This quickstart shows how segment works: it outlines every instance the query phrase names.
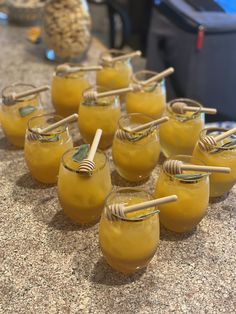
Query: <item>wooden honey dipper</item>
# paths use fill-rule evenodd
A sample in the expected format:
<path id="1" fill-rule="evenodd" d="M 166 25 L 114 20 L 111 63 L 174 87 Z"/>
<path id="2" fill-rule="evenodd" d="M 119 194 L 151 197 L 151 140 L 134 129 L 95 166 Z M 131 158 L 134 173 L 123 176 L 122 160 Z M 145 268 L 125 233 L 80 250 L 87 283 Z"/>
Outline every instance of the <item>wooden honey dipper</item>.
<path id="1" fill-rule="evenodd" d="M 44 86 L 43 86 L 29 90 L 23 92 L 17 93 L 14 92 L 10 93 L 3 97 L 3 101 L 5 105 L 10 105 L 14 104 L 17 100 L 22 98 L 23 97 L 30 96 L 50 89 L 50 87 L 46 85 Z"/>
<path id="2" fill-rule="evenodd" d="M 236 128 L 233 128 L 219 135 L 214 137 L 212 136 L 207 136 L 203 139 L 198 142 L 199 147 L 203 150 L 205 151 L 209 151 L 212 149 L 212 145 L 213 147 L 217 145 L 217 141 L 218 142 L 234 134 L 236 134 Z"/>
<path id="3" fill-rule="evenodd" d="M 141 51 L 138 50 L 136 51 L 129 53 L 116 57 L 112 58 L 111 56 L 105 56 L 102 58 L 104 61 L 111 62 L 115 62 L 120 61 L 142 55 Z"/>
<path id="4" fill-rule="evenodd" d="M 40 128 L 36 128 L 32 131 L 34 131 L 38 133 L 34 133 L 32 132 L 27 135 L 28 140 L 35 141 L 39 139 L 40 137 L 40 136 L 44 135 L 53 130 L 61 126 L 66 124 L 67 123 L 72 122 L 78 120 L 78 114 L 74 114 L 70 116 L 69 116 L 42 129 Z"/>
<path id="5" fill-rule="evenodd" d="M 102 134 L 102 130 L 98 128 L 96 132 L 87 158 L 82 160 L 79 166 L 78 171 L 82 173 L 90 174 L 91 175 L 95 167 L 95 164 L 93 160 L 95 156 Z"/>
<path id="6" fill-rule="evenodd" d="M 71 67 L 69 64 L 65 63 L 66 64 L 62 64 L 58 66 L 57 65 L 56 71 L 57 73 L 66 74 L 81 72 L 92 71 L 98 71 L 102 69 L 104 67 L 100 66 L 85 66 Z"/>
<path id="7" fill-rule="evenodd" d="M 107 206 L 106 206 L 104 211 L 105 215 L 109 220 L 114 221 L 118 220 L 120 218 L 127 218 L 125 214 L 136 212 L 145 209 L 149 208 L 163 204 L 165 204 L 176 201 L 177 200 L 177 196 L 175 195 L 171 195 L 169 196 L 144 202 L 128 206 L 124 206 L 123 204 L 114 204 Z M 155 211 L 149 213 L 135 218 L 138 219 L 150 216 L 154 214 L 159 212 L 159 210 L 155 210 Z"/>
<path id="8" fill-rule="evenodd" d="M 121 140 L 128 140 L 132 139 L 132 135 L 129 134 L 129 133 L 142 131 L 149 128 L 157 126 L 168 121 L 170 119 L 166 116 L 159 119 L 149 122 L 136 127 L 130 128 L 125 130 L 119 129 L 116 132 L 116 136 Z"/>
<path id="9" fill-rule="evenodd" d="M 126 88 L 119 89 L 103 92 L 98 93 L 98 92 L 91 90 L 85 91 L 83 95 L 84 98 L 88 100 L 97 100 L 95 99 L 106 97 L 118 95 L 132 91 L 133 92 L 140 91 L 141 89 L 141 87 L 140 86 L 136 84 L 133 84 Z"/>
<path id="10" fill-rule="evenodd" d="M 154 82 L 159 81 L 168 76 L 172 74 L 173 72 L 174 74 L 174 68 L 172 67 L 170 67 L 165 70 L 152 77 L 151 78 L 144 81 L 137 81 L 137 83 L 139 83 L 144 86 L 148 85 Z"/>
<path id="11" fill-rule="evenodd" d="M 225 173 L 229 173 L 231 172 L 231 168 L 227 167 L 208 166 L 204 166 L 192 164 L 185 164 L 181 161 L 177 160 L 168 160 L 164 162 L 163 166 L 163 170 L 168 173 L 172 175 L 181 174 L 183 173 L 183 170 L 189 170 L 205 172 L 212 172 Z"/>
<path id="12" fill-rule="evenodd" d="M 200 112 L 208 114 L 215 114 L 217 113 L 217 109 L 213 108 L 201 107 L 203 108 L 192 106 L 188 106 L 186 103 L 182 102 L 178 102 L 178 101 L 172 104 L 171 108 L 174 113 L 180 114 L 184 114 L 186 112 Z"/>

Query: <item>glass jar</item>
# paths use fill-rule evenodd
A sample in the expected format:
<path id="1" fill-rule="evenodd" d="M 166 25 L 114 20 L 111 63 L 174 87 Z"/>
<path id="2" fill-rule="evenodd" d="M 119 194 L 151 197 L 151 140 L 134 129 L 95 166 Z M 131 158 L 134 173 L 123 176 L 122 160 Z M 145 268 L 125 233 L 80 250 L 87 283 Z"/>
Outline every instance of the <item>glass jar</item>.
<path id="1" fill-rule="evenodd" d="M 164 79 L 159 82 L 155 82 L 151 83 L 146 86 L 143 86 L 143 90 L 139 92 L 131 92 L 127 93 L 125 101 L 126 111 L 129 113 L 141 113 L 146 114 L 156 119 L 160 118 L 163 114 L 165 110 L 166 106 L 166 92 L 165 83 Z M 142 71 L 135 73 L 132 77 L 132 81 L 135 85 L 151 78 L 158 74 L 155 72 L 149 71 Z"/>
<path id="2" fill-rule="evenodd" d="M 128 214 L 126 219 L 118 218 L 114 221 L 109 220 L 103 211 L 99 227 L 99 241 L 102 252 L 108 264 L 116 270 L 125 274 L 129 274 L 137 271 L 147 266 L 155 254 L 156 251 L 159 244 L 159 218 L 158 213 L 154 212 L 157 208 L 153 207 L 142 211 L 142 214 L 153 212 L 153 214 L 145 218 L 137 218 L 137 215 L 141 215 L 140 211 Z M 131 205 L 153 199 L 152 195 L 144 190 L 133 188 L 122 188 L 108 194 L 106 201 L 105 207 L 117 203 L 122 203 L 126 205 Z"/>
<path id="3" fill-rule="evenodd" d="M 68 151 L 63 155 L 60 168 L 58 182 L 58 194 L 60 203 L 66 216 L 67 216 L 74 222 L 80 224 L 89 224 L 97 222 L 100 219 L 101 213 L 105 203 L 105 199 L 112 189 L 110 170 L 108 160 L 106 156 L 103 152 L 99 151 L 96 152 L 94 160 L 95 164 L 95 168 L 92 175 L 83 174 L 78 172 L 79 163 L 73 160 L 74 154 L 78 151 L 78 147 L 77 147 Z"/>
<path id="4" fill-rule="evenodd" d="M 87 0 L 50 0 L 45 4 L 44 19 L 44 36 L 43 36 L 46 46 L 54 51 L 54 57 L 59 61 L 81 60 L 88 49 L 91 42 L 91 20 L 88 8 Z M 49 50 L 48 57 L 50 57 L 50 52 Z"/>
<path id="5" fill-rule="evenodd" d="M 68 73 L 61 73 L 63 72 L 58 73 L 55 71 L 53 75 L 52 86 L 52 103 L 55 108 L 57 113 L 63 117 L 68 116 L 74 113 L 78 113 L 78 109 L 81 101 L 83 91 L 91 86 L 90 85 L 87 74 L 86 72 Z M 74 64 L 70 64 L 70 67 L 76 67 L 79 65 Z"/>
<path id="6" fill-rule="evenodd" d="M 194 171 L 186 171 L 182 174 L 174 175 L 167 173 L 163 169 L 157 181 L 156 187 L 154 195 L 159 198 L 174 194 L 178 197 L 177 201 L 175 202 L 159 206 L 160 212 L 160 221 L 166 229 L 179 233 L 187 232 L 193 230 L 199 223 L 205 215 L 208 206 L 209 198 L 209 173 L 202 173 Z M 177 155 L 179 156 L 174 156 L 170 159 L 179 160 L 186 164 L 193 164 L 204 165 L 203 162 L 191 156 Z"/>
<path id="7" fill-rule="evenodd" d="M 46 127 L 62 119 L 60 116 L 56 116 L 52 114 L 44 114 L 46 115 L 36 116 L 29 120 L 28 124 L 28 128 L 26 133 L 25 144 L 25 159 L 30 172 L 33 178 L 42 183 L 47 184 L 55 184 L 57 181 L 58 173 L 60 164 L 60 160 L 65 151 L 73 147 L 73 142 L 68 129 L 68 125 L 61 126 L 49 132 L 41 134 L 37 131 Z"/>
<path id="8" fill-rule="evenodd" d="M 159 131 L 157 126 L 137 132 L 128 131 L 129 128 L 135 127 L 144 124 L 139 122 L 140 120 L 148 122 L 154 121 L 151 117 L 137 113 L 135 114 L 131 114 L 121 117 L 119 121 L 119 129 L 116 133 L 112 147 L 112 155 L 114 164 L 119 175 L 125 179 L 132 182 L 138 182 L 146 178 L 148 178 L 152 171 L 158 163 L 160 152 Z M 120 131 L 124 132 L 124 137 L 119 135 Z"/>
<path id="9" fill-rule="evenodd" d="M 130 58 L 125 59 L 120 61 L 110 62 L 105 59 L 108 57 L 118 57 L 127 54 L 121 51 L 112 49 L 105 52 L 101 54 L 100 59 L 100 63 L 103 67 L 103 69 L 97 72 L 97 76 L 96 79 L 97 85 L 99 85 L 105 87 L 110 90 L 119 89 L 127 87 L 130 83 L 132 74 L 132 67 Z"/>
<path id="10" fill-rule="evenodd" d="M 173 155 L 183 154 L 190 155 L 192 154 L 194 147 L 198 139 L 200 131 L 204 128 L 204 114 L 200 112 L 201 105 L 197 102 L 193 100 L 189 99 L 182 98 L 180 99 L 175 99 L 168 103 L 167 107 L 166 114 L 169 118 L 169 121 L 165 123 L 160 126 L 160 139 L 162 151 L 167 158 Z M 183 114 L 177 114 L 173 112 L 171 106 L 177 102 L 183 102 L 189 106 L 193 106 L 199 108 L 199 111 L 195 112 L 187 112 Z"/>
<path id="11" fill-rule="evenodd" d="M 19 93 L 35 88 L 35 86 L 28 84 L 24 84 L 20 83 L 18 84 L 14 84 L 7 87 L 2 90 L 2 95 L 3 101 L 1 106 L 0 115 L 1 120 L 2 128 L 6 136 L 10 143 L 19 148 L 24 148 L 25 134 L 27 127 L 28 120 L 34 116 L 39 115 L 44 113 L 44 110 L 40 103 L 40 98 L 38 94 L 33 95 L 21 98 L 17 100 L 12 104 L 4 104 L 4 98 L 13 93 Z"/>
<path id="12" fill-rule="evenodd" d="M 102 137 L 99 144 L 99 148 L 104 149 L 109 148 L 112 144 L 113 138 L 116 130 L 118 126 L 118 121 L 120 117 L 121 112 L 119 98 L 118 96 L 108 96 L 110 97 L 105 97 L 94 100 L 82 98 L 82 101 L 79 108 L 79 116 L 78 121 L 79 129 L 84 141 L 91 144 L 97 129 L 103 129 Z M 104 92 L 108 90 L 101 87 L 97 86 L 87 90 L 88 91 Z"/>
<path id="13" fill-rule="evenodd" d="M 203 151 L 197 143 L 193 152 L 193 156 L 202 160 L 206 165 L 211 166 L 219 166 L 230 167 L 232 171 L 228 174 L 218 173 L 212 173 L 210 177 L 210 197 L 218 197 L 229 191 L 233 186 L 236 182 L 236 135 L 231 135 L 226 139 L 221 141 L 215 146 L 213 145 L 211 151 Z M 206 128 L 201 131 L 199 139 L 201 141 L 207 136 L 216 136 L 228 130 L 229 129 L 223 128 Z"/>

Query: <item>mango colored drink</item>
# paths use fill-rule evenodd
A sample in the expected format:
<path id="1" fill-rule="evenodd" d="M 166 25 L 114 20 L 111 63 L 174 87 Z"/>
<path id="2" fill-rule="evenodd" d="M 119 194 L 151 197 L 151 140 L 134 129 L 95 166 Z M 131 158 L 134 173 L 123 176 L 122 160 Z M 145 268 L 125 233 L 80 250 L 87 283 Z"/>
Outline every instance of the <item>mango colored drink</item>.
<path id="1" fill-rule="evenodd" d="M 60 168 L 58 182 L 58 195 L 60 203 L 66 216 L 67 216 L 74 222 L 80 224 L 88 224 L 97 222 L 100 218 L 102 210 L 104 206 L 106 197 L 110 192 L 112 188 L 109 165 L 106 157 L 102 152 L 97 152 L 94 159 L 95 165 L 95 169 L 93 172 L 92 176 L 77 173 L 79 165 L 79 163 L 72 160 L 72 157 L 76 151 L 76 148 L 67 152 L 63 157 Z"/>
<path id="2" fill-rule="evenodd" d="M 113 161 L 115 165 L 116 169 L 120 176 L 129 181 L 133 182 L 137 182 L 142 180 L 148 177 L 157 164 L 159 159 L 160 151 L 160 145 L 158 133 L 158 129 L 154 129 L 150 130 L 146 130 L 138 133 L 128 133 L 128 136 L 131 136 L 131 139 L 124 139 L 120 138 L 116 135 L 113 142 L 112 149 L 112 153 Z M 124 117 L 120 118 L 120 123 L 126 119 L 128 119 Z"/>
<path id="3" fill-rule="evenodd" d="M 13 105 L 6 105 L 2 104 L 0 110 L 0 116 L 2 128 L 6 136 L 10 143 L 17 147 L 22 148 L 24 147 L 25 135 L 26 130 L 29 119 L 33 117 L 44 113 L 43 109 L 39 103 L 39 98 L 36 96 L 29 96 L 21 100 L 16 101 Z M 27 89 L 28 90 L 34 88 L 34 86 L 30 85 L 19 84 L 5 89 L 6 93 L 12 92 L 16 90 L 16 92 L 21 92 Z"/>
<path id="4" fill-rule="evenodd" d="M 99 227 L 99 240 L 101 249 L 106 260 L 110 266 L 116 270 L 125 274 L 132 273 L 147 266 L 153 257 L 159 244 L 159 218 L 157 213 L 145 219 L 138 221 L 121 220 L 115 221 L 110 221 L 103 213 Z M 125 203 L 127 206 L 149 200 L 147 196 L 134 195 L 130 195 L 116 198 L 116 202 Z M 150 208 L 138 213 L 138 212 L 127 215 L 127 218 L 135 218 L 140 215 L 154 210 L 154 208 Z"/>
<path id="5" fill-rule="evenodd" d="M 78 110 L 81 100 L 83 91 L 90 87 L 88 80 L 84 74 L 80 73 L 75 73 L 71 74 L 62 75 L 58 74 L 54 74 L 52 82 L 52 102 L 58 114 L 64 117 L 78 112 Z"/>
<path id="6" fill-rule="evenodd" d="M 53 184 L 57 182 L 58 173 L 59 171 L 60 161 L 63 154 L 69 149 L 73 147 L 72 138 L 68 134 L 68 130 L 64 129 L 57 129 L 44 136 L 40 136 L 38 139 L 34 139 L 31 137 L 36 135 L 28 129 L 26 134 L 25 145 L 25 160 L 31 174 L 33 178 L 42 183 L 49 184 Z M 40 125 L 44 116 L 39 117 L 34 117 L 31 124 L 34 125 L 38 122 L 33 120 L 40 120 Z M 44 127 L 47 125 L 43 123 Z"/>
<path id="7" fill-rule="evenodd" d="M 92 101 L 86 104 L 85 100 L 83 100 L 80 106 L 79 111 L 79 116 L 78 121 L 79 129 L 84 141 L 91 144 L 95 133 L 98 128 L 102 129 L 103 134 L 98 148 L 105 149 L 109 148 L 112 144 L 113 138 L 116 130 L 118 126 L 118 122 L 121 113 L 119 101 L 118 97 L 105 97 L 107 98 L 102 98 L 95 101 Z"/>
<path id="8" fill-rule="evenodd" d="M 178 199 L 176 202 L 159 206 L 160 212 L 160 221 L 166 229 L 179 233 L 187 232 L 193 230 L 197 226 L 204 216 L 205 216 L 209 200 L 209 181 L 208 174 L 200 179 L 190 182 L 185 179 L 179 179 L 175 177 L 162 172 L 159 177 L 157 183 L 154 195 L 158 198 L 164 197 L 173 194 L 177 195 Z"/>
<path id="9" fill-rule="evenodd" d="M 165 81 L 155 82 L 143 87 L 143 90 L 139 92 L 131 92 L 127 93 L 125 101 L 126 111 L 129 113 L 142 113 L 150 116 L 155 119 L 157 119 L 161 117 L 165 111 L 166 103 L 166 98 Z M 140 71 L 133 76 L 133 83 L 137 83 L 144 80 L 150 78 L 158 73 L 147 71 Z"/>
<path id="10" fill-rule="evenodd" d="M 201 159 L 206 165 L 215 166 L 230 167 L 232 171 L 228 174 L 218 173 L 212 173 L 210 176 L 210 197 L 218 197 L 229 191 L 233 186 L 236 182 L 236 143 L 235 138 L 228 138 L 225 142 L 221 142 L 215 147 L 213 147 L 212 151 L 206 152 L 201 149 L 197 143 L 193 153 L 193 157 Z M 202 131 L 199 139 L 203 139 L 206 135 L 210 135 L 214 134 L 215 129 L 221 132 L 226 131 L 226 129 L 218 129 L 210 128 Z M 231 141 L 232 141 L 232 147 L 222 146 Z"/>
<path id="11" fill-rule="evenodd" d="M 199 136 L 200 131 L 204 128 L 204 119 L 202 114 L 198 113 L 194 113 L 176 114 L 172 112 L 171 108 L 171 104 L 178 100 L 175 100 L 169 104 L 167 108 L 166 113 L 170 120 L 160 126 L 160 140 L 163 153 L 167 157 L 174 155 L 182 154 L 187 155 L 191 155 Z"/>

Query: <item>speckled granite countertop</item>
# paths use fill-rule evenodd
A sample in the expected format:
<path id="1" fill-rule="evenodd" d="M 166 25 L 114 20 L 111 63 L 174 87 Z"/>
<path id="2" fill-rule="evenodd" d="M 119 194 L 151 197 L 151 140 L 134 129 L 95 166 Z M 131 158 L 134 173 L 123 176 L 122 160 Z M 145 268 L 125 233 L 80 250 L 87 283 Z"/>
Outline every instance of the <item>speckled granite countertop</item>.
<path id="1" fill-rule="evenodd" d="M 235 222 L 236 186 L 230 193 L 228 198 L 211 204 L 207 215 L 194 233 L 178 237 L 162 229 L 161 244 L 153 260 L 145 272 L 128 277 L 113 272 L 104 261 L 98 247 L 98 225 L 86 229 L 70 224 L 63 215 L 57 199 L 56 187 L 47 188 L 34 182 L 31 178 L 26 168 L 22 151 L 15 151 L 6 141 L 0 132 L 0 223 L 1 246 L 0 255 L 1 292 L 0 299 L 0 312 L 5 314 L 28 313 L 40 314 L 75 313 L 194 313 L 236 313 L 235 287 L 236 252 L 235 247 L 236 239 Z M 36 85 L 47 83 L 51 76 L 53 67 L 41 58 L 41 47 L 32 45 L 25 40 L 25 30 L 12 27 L 0 27 L 0 79 L 0 87 L 15 81 L 33 81 Z M 102 47 L 95 39 L 87 60 L 95 61 Z M 158 166 L 149 181 L 143 184 L 152 191 L 158 171 Z M 117 178 L 115 171 L 112 175 L 114 185 L 128 185 Z"/>

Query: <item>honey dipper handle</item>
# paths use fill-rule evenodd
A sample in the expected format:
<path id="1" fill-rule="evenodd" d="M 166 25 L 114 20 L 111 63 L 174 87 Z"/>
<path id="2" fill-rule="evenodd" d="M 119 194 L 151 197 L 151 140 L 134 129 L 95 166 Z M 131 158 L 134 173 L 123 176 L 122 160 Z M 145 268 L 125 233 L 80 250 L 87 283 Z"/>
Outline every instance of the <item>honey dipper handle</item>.
<path id="1" fill-rule="evenodd" d="M 36 94 L 44 91 L 49 90 L 50 87 L 46 85 L 47 86 L 43 86 L 29 90 L 24 92 L 18 93 L 17 92 L 14 96 L 14 99 L 20 99 L 20 98 Z"/>
<path id="2" fill-rule="evenodd" d="M 40 133 L 46 133 L 55 129 L 58 127 L 70 122 L 75 121 L 78 119 L 78 114 L 74 114 L 72 115 L 67 117 L 45 128 L 40 130 Z"/>
<path id="3" fill-rule="evenodd" d="M 131 58 L 137 56 L 141 56 L 142 52 L 141 54 L 141 51 L 138 50 L 138 51 L 133 52 L 125 54 L 125 55 L 120 56 L 112 58 L 111 59 L 112 62 L 120 61 Z"/>
<path id="4" fill-rule="evenodd" d="M 102 135 L 102 131 L 101 129 L 97 129 L 97 130 L 94 137 L 89 153 L 87 159 L 91 161 L 93 161 L 95 155 L 100 141 Z"/>
<path id="5" fill-rule="evenodd" d="M 155 120 L 152 121 L 139 126 L 133 128 L 128 131 L 132 132 L 136 132 L 144 130 L 150 127 L 153 127 L 166 122 L 170 119 L 167 117 L 162 117 L 162 118 Z"/>
<path id="6" fill-rule="evenodd" d="M 98 71 L 102 69 L 104 67 L 100 66 L 86 66 L 82 67 L 72 67 L 67 70 L 67 73 L 85 72 L 88 71 Z"/>
<path id="7" fill-rule="evenodd" d="M 182 164 L 181 166 L 181 170 L 189 170 L 205 172 L 209 172 L 224 173 L 230 173 L 231 171 L 232 170 L 228 167 L 209 166 L 205 166 L 189 164 Z"/>
<path id="8" fill-rule="evenodd" d="M 214 108 L 210 108 L 204 107 L 200 108 L 200 111 L 198 107 L 191 106 L 187 106 L 187 105 L 183 107 L 183 109 L 184 111 L 197 112 L 199 111 L 207 114 L 216 114 L 217 112 L 218 111 Z"/>
<path id="9" fill-rule="evenodd" d="M 164 78 L 168 76 L 174 72 L 174 68 L 172 67 L 169 68 L 161 72 L 154 76 L 149 79 L 142 82 L 139 82 L 143 85 L 147 85 L 153 82 L 158 81 L 159 81 Z"/>
<path id="10" fill-rule="evenodd" d="M 236 135 L 236 128 L 232 128 L 234 129 L 231 129 L 215 137 L 214 138 L 216 142 L 220 141 L 235 133 Z"/>
<path id="11" fill-rule="evenodd" d="M 133 91 L 133 87 L 131 85 L 130 87 L 114 90 L 109 91 L 105 92 L 97 93 L 96 98 L 100 98 L 105 97 L 118 95 L 123 93 L 127 93 L 128 92 Z"/>
<path id="12" fill-rule="evenodd" d="M 139 210 L 144 209 L 155 206 L 163 204 L 165 204 L 176 201 L 177 200 L 177 196 L 176 195 L 172 195 L 170 196 L 169 196 L 144 202 L 133 205 L 128 206 L 124 207 L 124 211 L 125 213 L 129 213 L 134 212 Z"/>

